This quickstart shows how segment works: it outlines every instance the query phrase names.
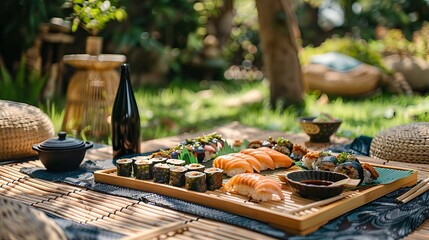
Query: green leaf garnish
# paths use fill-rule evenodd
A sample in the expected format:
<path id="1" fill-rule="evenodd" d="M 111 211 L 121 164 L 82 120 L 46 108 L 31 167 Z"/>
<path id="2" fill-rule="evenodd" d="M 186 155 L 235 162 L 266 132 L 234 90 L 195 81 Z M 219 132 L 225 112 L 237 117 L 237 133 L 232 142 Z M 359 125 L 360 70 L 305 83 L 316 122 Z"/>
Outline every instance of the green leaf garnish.
<path id="1" fill-rule="evenodd" d="M 187 163 L 186 164 L 198 163 L 198 159 L 192 154 L 188 151 L 186 147 L 184 147 L 179 156 L 178 159 L 183 160 Z"/>
<path id="2" fill-rule="evenodd" d="M 246 149 L 249 143 L 250 142 L 246 139 L 244 139 L 242 145 L 239 147 L 234 147 L 229 144 L 229 143 L 225 141 L 224 145 L 217 154 L 217 156 L 225 155 L 227 154 L 240 152 L 241 150 Z"/>

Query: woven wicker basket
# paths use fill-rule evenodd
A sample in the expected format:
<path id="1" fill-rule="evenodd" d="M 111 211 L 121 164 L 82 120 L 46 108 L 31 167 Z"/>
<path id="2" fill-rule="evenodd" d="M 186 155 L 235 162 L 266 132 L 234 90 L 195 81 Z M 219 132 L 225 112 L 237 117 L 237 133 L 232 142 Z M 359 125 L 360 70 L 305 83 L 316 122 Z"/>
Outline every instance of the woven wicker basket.
<path id="1" fill-rule="evenodd" d="M 0 197 L 0 239 L 16 239 L 55 240 L 67 239 L 63 231 L 54 221 L 50 219 L 42 212 L 24 204 L 2 197 Z"/>
<path id="2" fill-rule="evenodd" d="M 416 163 L 429 163 L 429 122 L 417 122 L 415 123 L 407 124 L 394 127 L 381 131 L 372 141 L 370 149 L 370 155 L 373 157 L 388 160 L 405 162 Z"/>
<path id="3" fill-rule="evenodd" d="M 37 155 L 37 152 L 32 150 L 32 145 L 47 139 L 53 137 L 55 131 L 52 123 L 48 116 L 39 109 L 33 106 L 27 104 L 3 100 L 0 100 L 0 160 L 8 160 L 24 158 Z"/>

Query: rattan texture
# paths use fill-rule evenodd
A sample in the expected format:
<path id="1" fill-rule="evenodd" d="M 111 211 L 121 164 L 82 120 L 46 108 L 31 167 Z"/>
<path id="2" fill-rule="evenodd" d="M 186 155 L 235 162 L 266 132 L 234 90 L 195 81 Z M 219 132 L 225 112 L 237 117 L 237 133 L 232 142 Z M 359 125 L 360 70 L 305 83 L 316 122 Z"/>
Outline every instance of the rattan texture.
<path id="1" fill-rule="evenodd" d="M 67 239 L 63 231 L 53 220 L 49 218 L 42 212 L 34 208 L 12 200 L 0 196 L 0 239 L 16 239 L 49 240 L 56 240 Z"/>
<path id="2" fill-rule="evenodd" d="M 389 128 L 378 133 L 371 143 L 370 154 L 372 157 L 386 160 L 414 163 L 422 163 L 424 164 L 429 163 L 429 122 L 416 122 L 413 123 L 401 125 Z"/>
<path id="3" fill-rule="evenodd" d="M 11 160 L 29 157 L 37 155 L 37 152 L 32 150 L 32 145 L 53 137 L 55 130 L 52 122 L 46 114 L 38 108 L 24 103 L 2 100 L 0 100 L 0 160 Z"/>

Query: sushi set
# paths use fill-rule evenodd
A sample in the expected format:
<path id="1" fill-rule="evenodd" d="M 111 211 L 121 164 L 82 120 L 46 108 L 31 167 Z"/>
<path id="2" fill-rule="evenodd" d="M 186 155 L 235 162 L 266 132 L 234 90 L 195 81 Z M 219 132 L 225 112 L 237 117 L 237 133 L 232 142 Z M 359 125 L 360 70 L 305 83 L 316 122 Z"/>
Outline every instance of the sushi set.
<path id="1" fill-rule="evenodd" d="M 283 139 L 250 142 L 238 144 L 234 142 L 234 151 L 222 151 L 221 148 L 227 143 L 216 134 L 212 134 L 214 141 L 204 139 L 204 145 L 188 139 L 185 144 L 192 143 L 192 147 L 186 147 L 198 159 L 196 163 L 174 158 L 180 155 L 180 151 L 185 145 L 146 156 L 140 156 L 129 159 L 125 158 L 116 160 L 116 168 L 96 171 L 94 175 L 94 181 L 155 193 L 214 208 L 262 221 L 292 234 L 307 234 L 313 232 L 330 220 L 404 186 L 409 186 L 417 183 L 417 171 L 408 169 L 365 163 L 365 157 L 359 157 L 359 161 L 354 155 L 343 153 L 338 155 L 325 152 L 310 152 L 304 147 Z M 341 177 L 329 183 L 335 185 L 335 181 L 349 179 L 357 181 L 361 185 L 357 188 L 347 188 L 342 185 L 331 188 L 342 188 L 338 193 L 328 197 L 313 198 L 305 195 L 285 180 L 290 172 L 321 172 L 315 176 L 339 175 Z M 400 177 L 388 182 L 382 182 L 385 172 L 399 173 Z M 321 186 L 312 186 L 322 188 L 322 192 L 328 192 Z M 313 181 L 308 186 L 315 185 Z"/>

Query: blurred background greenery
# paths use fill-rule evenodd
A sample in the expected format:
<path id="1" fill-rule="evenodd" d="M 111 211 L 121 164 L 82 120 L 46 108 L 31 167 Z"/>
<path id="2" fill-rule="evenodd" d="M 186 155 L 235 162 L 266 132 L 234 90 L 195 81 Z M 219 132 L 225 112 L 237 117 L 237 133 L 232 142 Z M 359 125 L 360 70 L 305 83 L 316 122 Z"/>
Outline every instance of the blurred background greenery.
<path id="1" fill-rule="evenodd" d="M 416 121 L 425 121 L 429 120 L 426 92 L 417 92 L 412 96 L 394 94 L 383 88 L 369 96 L 350 98 L 326 95 L 317 91 L 307 91 L 304 110 L 273 108 L 268 102 L 268 84 L 264 78 L 262 59 L 258 31 L 257 11 L 252 0 L 124 0 L 111 2 L 125 7 L 128 17 L 122 22 L 111 22 L 98 34 L 104 38 L 103 53 L 126 54 L 133 76 L 133 84 L 140 111 L 143 140 L 174 135 L 189 131 L 207 130 L 215 126 L 232 121 L 239 121 L 243 124 L 266 129 L 296 132 L 300 131 L 296 118 L 300 115 L 314 115 L 324 111 L 345 121 L 337 134 L 350 138 L 362 135 L 374 136 L 379 131 L 390 126 Z M 392 74 L 392 70 L 384 65 L 383 58 L 387 53 L 407 54 L 428 60 L 428 35 L 429 3 L 424 0 L 405 1 L 400 0 L 295 0 L 296 12 L 301 34 L 300 42 L 303 48 L 300 54 L 300 62 L 305 65 L 313 54 L 334 51 L 338 51 L 377 67 L 387 74 Z M 0 98 L 29 103 L 43 109 L 52 119 L 58 132 L 61 128 L 61 122 L 64 115 L 65 93 L 71 70 L 65 66 L 62 86 L 52 94 L 46 94 L 46 83 L 50 73 L 43 61 L 39 59 L 47 48 L 43 45 L 42 26 L 52 27 L 49 20 L 55 17 L 69 20 L 72 10 L 63 0 L 5 0 L 0 2 L 0 41 L 1 59 Z M 87 32 L 80 28 L 74 33 L 66 32 L 74 37 L 74 44 L 67 44 L 61 47 L 62 54 L 83 53 Z M 60 51 L 57 45 L 54 51 Z"/>

